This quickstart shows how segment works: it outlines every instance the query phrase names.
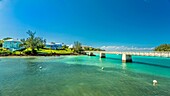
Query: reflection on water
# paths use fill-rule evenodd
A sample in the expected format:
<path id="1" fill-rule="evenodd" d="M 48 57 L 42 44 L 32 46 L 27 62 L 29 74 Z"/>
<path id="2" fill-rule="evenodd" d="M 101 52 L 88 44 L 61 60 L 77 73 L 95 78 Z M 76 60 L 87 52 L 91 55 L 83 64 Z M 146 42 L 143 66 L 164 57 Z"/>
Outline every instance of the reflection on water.
<path id="1" fill-rule="evenodd" d="M 0 68 L 0 96 L 16 96 L 169 96 L 170 94 L 169 90 L 170 82 L 170 74 L 167 68 L 157 66 L 156 69 L 160 71 L 155 72 L 155 66 L 149 66 L 145 64 L 131 63 L 122 63 L 121 60 L 111 59 L 104 58 L 100 59 L 97 57 L 79 56 L 65 57 L 46 57 L 24 58 L 3 58 L 3 62 L 0 62 L 1 67 Z M 158 86 L 152 86 L 152 82 L 155 78 L 158 82 Z M 153 70 L 155 74 L 150 74 Z M 102 67 L 104 68 L 102 71 Z"/>
<path id="2" fill-rule="evenodd" d="M 102 58 L 99 58 L 99 60 L 102 64 Z"/>
<path id="3" fill-rule="evenodd" d="M 126 63 L 122 63 L 122 69 L 124 69 L 125 71 L 126 67 Z"/>

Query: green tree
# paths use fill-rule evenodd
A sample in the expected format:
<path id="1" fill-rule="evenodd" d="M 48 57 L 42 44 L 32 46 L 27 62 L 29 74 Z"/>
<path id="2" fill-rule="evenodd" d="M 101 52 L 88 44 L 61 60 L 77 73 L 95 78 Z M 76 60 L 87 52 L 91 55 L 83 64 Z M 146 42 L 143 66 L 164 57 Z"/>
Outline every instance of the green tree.
<path id="1" fill-rule="evenodd" d="M 14 38 L 8 37 L 7 37 L 2 40 L 7 40 L 12 39 Z"/>
<path id="2" fill-rule="evenodd" d="M 23 43 L 18 46 L 22 47 L 27 47 L 26 44 L 26 40 L 24 38 L 19 40 Z"/>
<path id="3" fill-rule="evenodd" d="M 86 51 L 89 51 L 89 47 L 84 47 L 85 52 Z"/>
<path id="4" fill-rule="evenodd" d="M 35 48 L 37 47 L 36 40 L 35 36 L 36 32 L 31 32 L 33 31 L 28 30 L 27 34 L 31 37 L 28 37 L 25 43 L 26 43 L 26 47 L 29 48 L 31 48 L 33 54 L 35 54 L 36 53 Z"/>
<path id="5" fill-rule="evenodd" d="M 63 45 L 62 48 L 63 49 L 65 50 L 69 48 L 69 46 L 65 45 Z"/>
<path id="6" fill-rule="evenodd" d="M 46 39 L 43 40 L 43 38 L 38 37 L 34 38 L 36 39 L 37 47 L 38 51 L 40 48 L 44 48 L 46 43 Z"/>
<path id="7" fill-rule="evenodd" d="M 35 54 L 36 52 L 35 48 L 36 50 L 36 47 L 39 51 L 39 48 L 43 48 L 43 47 L 46 42 L 45 38 L 43 41 L 43 39 L 39 37 L 35 37 L 36 32 L 31 32 L 33 31 L 28 30 L 27 34 L 30 36 L 25 40 L 25 39 L 20 40 L 24 43 L 24 44 L 26 48 L 31 48 L 32 52 L 32 54 Z"/>
<path id="8" fill-rule="evenodd" d="M 83 52 L 82 45 L 80 42 L 76 41 L 75 43 L 74 41 L 74 45 L 73 48 L 75 53 L 81 54 L 82 50 Z"/>
<path id="9" fill-rule="evenodd" d="M 155 51 L 170 51 L 170 44 L 161 44 L 161 45 L 156 47 L 154 50 Z"/>
<path id="10" fill-rule="evenodd" d="M 0 40 L 0 47 L 4 46 L 3 45 L 3 40 Z"/>

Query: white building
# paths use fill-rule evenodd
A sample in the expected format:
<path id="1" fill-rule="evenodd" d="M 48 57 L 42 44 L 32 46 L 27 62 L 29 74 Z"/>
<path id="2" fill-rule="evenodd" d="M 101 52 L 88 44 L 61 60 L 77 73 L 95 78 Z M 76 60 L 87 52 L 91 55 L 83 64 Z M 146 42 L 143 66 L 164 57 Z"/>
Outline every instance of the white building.
<path id="1" fill-rule="evenodd" d="M 58 49 L 62 49 L 62 44 L 60 43 L 46 43 L 45 48 L 49 48 L 54 50 Z"/>
<path id="2" fill-rule="evenodd" d="M 69 48 L 73 48 L 75 46 L 72 44 L 67 46 L 69 46 Z"/>

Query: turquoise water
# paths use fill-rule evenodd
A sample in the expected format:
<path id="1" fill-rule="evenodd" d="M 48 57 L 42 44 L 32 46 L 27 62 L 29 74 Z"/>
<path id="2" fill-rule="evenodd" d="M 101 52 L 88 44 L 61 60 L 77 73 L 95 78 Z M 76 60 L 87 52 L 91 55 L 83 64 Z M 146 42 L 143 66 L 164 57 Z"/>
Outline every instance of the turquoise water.
<path id="1" fill-rule="evenodd" d="M 170 96 L 170 58 L 151 57 L 133 56 L 133 63 L 121 63 L 121 55 L 105 55 L 108 57 L 101 59 L 97 56 L 93 57 L 85 56 L 72 56 L 50 57 L 17 57 L 0 58 L 0 96 Z M 152 82 L 155 78 L 158 82 L 158 86 L 153 86 Z M 100 69 L 104 66 L 104 70 Z"/>

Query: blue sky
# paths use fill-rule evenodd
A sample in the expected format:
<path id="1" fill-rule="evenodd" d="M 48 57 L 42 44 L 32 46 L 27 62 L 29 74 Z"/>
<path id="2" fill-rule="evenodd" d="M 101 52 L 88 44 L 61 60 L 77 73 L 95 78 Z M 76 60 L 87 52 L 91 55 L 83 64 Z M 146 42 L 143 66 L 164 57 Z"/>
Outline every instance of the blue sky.
<path id="1" fill-rule="evenodd" d="M 130 46 L 147 47 L 151 47 L 156 46 L 163 43 L 170 43 L 170 0 L 2 0 L 0 3 L 0 39 L 5 37 L 22 38 L 26 38 L 27 36 L 26 31 L 29 30 L 35 31 L 38 33 L 35 35 L 45 38 L 49 42 L 54 41 L 58 42 L 62 42 L 66 44 L 70 44 L 75 41 L 79 41 L 85 45 L 96 46 L 94 47 L 105 46 Z"/>

